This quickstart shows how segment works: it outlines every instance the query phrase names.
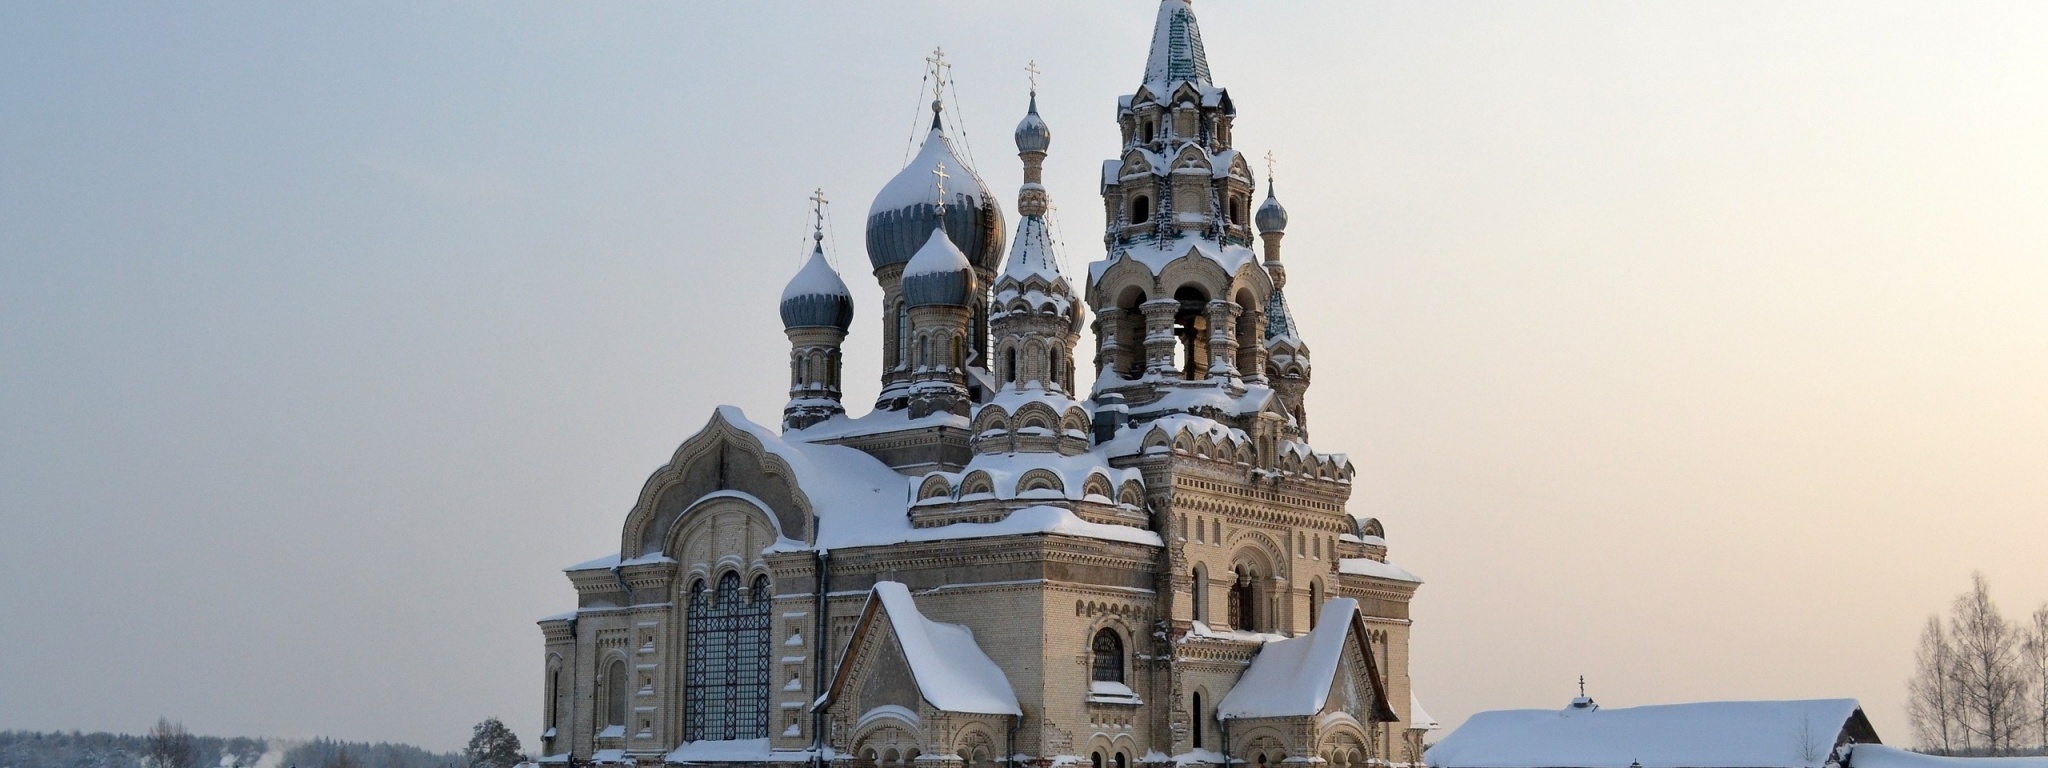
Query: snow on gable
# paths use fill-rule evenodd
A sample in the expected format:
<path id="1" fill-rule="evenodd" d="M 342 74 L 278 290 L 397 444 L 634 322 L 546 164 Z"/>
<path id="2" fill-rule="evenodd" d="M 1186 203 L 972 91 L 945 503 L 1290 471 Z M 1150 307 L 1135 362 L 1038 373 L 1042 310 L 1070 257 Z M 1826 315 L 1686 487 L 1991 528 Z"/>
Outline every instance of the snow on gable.
<path id="1" fill-rule="evenodd" d="M 1441 723 L 1427 713 L 1422 706 L 1418 697 L 1411 692 L 1409 726 L 1413 730 L 1437 730 L 1441 728 Z"/>
<path id="2" fill-rule="evenodd" d="M 1218 720 L 1313 716 L 1324 712 L 1348 644 L 1362 644 L 1363 629 L 1355 599 L 1338 597 L 1325 603 L 1317 627 L 1306 635 L 1264 643 L 1248 669 L 1217 706 Z M 1384 687 L 1370 653 L 1361 653 L 1366 675 L 1373 690 L 1373 708 L 1368 718 L 1389 721 L 1397 719 L 1385 703 Z"/>
<path id="3" fill-rule="evenodd" d="M 1843 734 L 1874 742 L 1875 735 L 1854 699 L 1706 702 L 1625 708 L 1569 707 L 1562 710 L 1505 710 L 1477 713 L 1426 754 L 1427 764 L 1433 768 L 1669 768 L 1821 768 Z"/>
<path id="4" fill-rule="evenodd" d="M 862 647 L 873 640 L 877 614 L 884 614 L 924 701 L 939 710 L 951 712 L 1002 715 L 1021 715 L 1021 709 L 1005 674 L 978 646 L 970 629 L 961 625 L 931 621 L 922 614 L 906 586 L 895 581 L 878 581 L 874 586 L 855 631 L 854 638 L 842 656 L 832 687 L 819 701 L 818 708 L 831 707 L 845 692 L 853 661 L 859 658 Z"/>

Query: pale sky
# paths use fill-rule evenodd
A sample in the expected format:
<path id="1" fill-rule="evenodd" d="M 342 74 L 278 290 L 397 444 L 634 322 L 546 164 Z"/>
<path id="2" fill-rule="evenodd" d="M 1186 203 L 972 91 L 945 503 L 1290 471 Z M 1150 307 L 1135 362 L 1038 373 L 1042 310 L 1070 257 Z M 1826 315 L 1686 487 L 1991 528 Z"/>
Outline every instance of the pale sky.
<path id="1" fill-rule="evenodd" d="M 801 257 L 810 190 L 835 199 L 831 246 L 857 296 L 849 403 L 873 400 L 879 301 L 859 235 L 870 196 L 898 169 L 917 122 L 922 59 L 937 44 L 950 54 L 973 160 L 1008 210 L 1021 174 L 1008 134 L 1024 109 L 1026 60 L 1042 67 L 1040 109 L 1055 135 L 1046 175 L 1073 270 L 1100 256 L 1099 163 L 1115 151 L 1114 101 L 1140 82 L 1152 1 L 1033 3 L 11 3 L 0 5 L 0 728 L 142 731 L 161 713 L 206 734 L 396 740 L 452 750 L 485 715 L 501 715 L 532 745 L 540 715 L 540 617 L 574 605 L 561 566 L 607 553 L 644 479 L 723 402 L 772 423 L 784 397 L 786 349 L 773 303 Z M 1349 453 L 1359 469 L 1351 509 L 1384 520 L 1395 561 L 1419 574 L 1413 672 L 1422 701 L 1449 726 L 1482 709 L 1563 706 L 1581 673 L 1608 706 L 1719 698 L 1857 697 L 1890 743 L 1910 742 L 1901 706 L 1916 630 L 1981 568 L 2011 614 L 2048 597 L 2048 3 L 1292 3 L 1196 2 L 1214 75 L 1239 105 L 1238 148 L 1278 154 L 1292 304 L 1317 366 L 1308 404 L 1316 447 Z"/>

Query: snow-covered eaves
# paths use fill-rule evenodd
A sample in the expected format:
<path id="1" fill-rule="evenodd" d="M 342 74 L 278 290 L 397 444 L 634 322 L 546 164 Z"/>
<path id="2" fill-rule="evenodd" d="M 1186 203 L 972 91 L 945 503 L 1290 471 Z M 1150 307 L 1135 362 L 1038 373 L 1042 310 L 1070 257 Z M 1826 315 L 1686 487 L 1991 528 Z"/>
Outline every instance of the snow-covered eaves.
<path id="1" fill-rule="evenodd" d="M 809 761 L 816 753 L 811 750 L 774 750 L 768 738 L 731 740 L 701 740 L 682 744 L 665 755 L 665 762 L 672 764 L 796 763 Z"/>
<path id="2" fill-rule="evenodd" d="M 1359 644 L 1377 709 L 1370 718 L 1386 722 L 1398 719 L 1385 702 L 1385 689 L 1372 654 L 1362 646 L 1365 631 L 1356 599 L 1335 597 L 1323 605 L 1318 626 L 1305 636 L 1266 642 L 1230 691 L 1217 706 L 1216 715 L 1219 720 L 1314 716 L 1322 712 L 1341 664 L 1347 642 Z"/>
<path id="3" fill-rule="evenodd" d="M 1145 241 L 1126 246 L 1104 258 L 1090 263 L 1090 281 L 1099 281 L 1103 273 L 1120 258 L 1127 258 L 1144 266 L 1154 276 L 1160 275 L 1167 265 L 1190 255 L 1211 260 L 1227 274 L 1236 275 L 1238 271 L 1258 258 L 1255 252 L 1243 246 L 1227 245 L 1193 234 L 1185 234 L 1167 241 Z"/>
<path id="4" fill-rule="evenodd" d="M 979 647 L 970 629 L 961 625 L 931 621 L 922 614 L 906 586 L 895 581 L 878 581 L 874 586 L 829 690 L 819 700 L 817 708 L 827 708 L 838 699 L 847 683 L 852 664 L 866 643 L 874 641 L 875 618 L 884 613 L 924 700 L 934 708 L 949 712 L 1021 716 L 1021 708 L 1004 672 Z"/>
<path id="5" fill-rule="evenodd" d="M 1427 713 L 1421 704 L 1418 697 L 1411 692 L 1410 709 L 1408 728 L 1412 730 L 1437 730 L 1441 728 L 1441 723 Z"/>
<path id="6" fill-rule="evenodd" d="M 1391 564 L 1368 558 L 1343 558 L 1339 564 L 1339 572 L 1343 574 L 1365 576 L 1387 580 L 1420 583 L 1421 579 L 1405 569 Z"/>
<path id="7" fill-rule="evenodd" d="M 1822 768 L 1843 732 L 1873 742 L 1876 736 L 1853 698 L 1785 701 L 1719 701 L 1623 708 L 1569 707 L 1559 710 L 1502 710 L 1477 713 L 1425 754 L 1431 768 L 1762 768 Z"/>
<path id="8" fill-rule="evenodd" d="M 2048 768 L 2048 756 L 2006 757 L 1953 757 L 1932 755 L 1904 750 L 1876 743 L 1862 743 L 1850 746 L 1844 768 Z"/>

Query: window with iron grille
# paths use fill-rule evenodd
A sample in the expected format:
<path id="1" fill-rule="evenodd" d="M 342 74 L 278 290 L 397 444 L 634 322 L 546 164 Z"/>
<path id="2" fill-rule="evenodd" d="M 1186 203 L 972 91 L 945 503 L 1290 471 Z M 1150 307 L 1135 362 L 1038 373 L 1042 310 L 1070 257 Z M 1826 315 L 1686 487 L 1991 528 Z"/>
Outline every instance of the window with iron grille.
<path id="1" fill-rule="evenodd" d="M 769 587 L 765 575 L 756 579 L 750 590 L 742 591 L 738 573 L 727 572 L 719 580 L 716 588 L 708 595 L 702 581 L 692 585 L 688 603 L 684 740 L 696 741 L 762 738 L 768 736 L 770 653 Z"/>
<path id="2" fill-rule="evenodd" d="M 1092 643 L 1093 659 L 1092 680 L 1097 681 L 1123 683 L 1124 676 L 1123 644 L 1120 637 L 1113 629 L 1104 628 L 1097 633 Z"/>

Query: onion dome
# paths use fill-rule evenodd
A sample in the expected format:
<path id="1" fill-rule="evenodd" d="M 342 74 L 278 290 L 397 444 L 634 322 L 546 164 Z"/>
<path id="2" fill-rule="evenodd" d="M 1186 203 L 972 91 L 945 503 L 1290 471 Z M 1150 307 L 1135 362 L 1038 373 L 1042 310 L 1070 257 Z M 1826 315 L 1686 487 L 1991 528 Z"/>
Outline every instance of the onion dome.
<path id="1" fill-rule="evenodd" d="M 934 227 L 941 227 L 972 264 L 993 272 L 1002 258 L 1004 231 L 1002 215 L 981 178 L 956 154 L 940 125 L 935 107 L 933 123 L 918 154 L 876 196 L 869 211 L 866 228 L 866 246 L 874 269 L 908 262 L 921 247 Z M 938 206 L 942 177 L 945 202 L 943 209 Z"/>
<path id="2" fill-rule="evenodd" d="M 1269 181 L 1268 190 L 1268 196 L 1255 213 L 1255 222 L 1260 232 L 1284 232 L 1288 222 L 1288 214 L 1274 196 L 1272 187 Z"/>
<path id="3" fill-rule="evenodd" d="M 903 296 L 908 306 L 969 306 L 977 295 L 974 269 L 964 253 L 953 243 L 943 230 L 934 227 L 925 243 L 905 265 L 902 281 Z"/>
<path id="4" fill-rule="evenodd" d="M 1014 135 L 1019 152 L 1044 152 L 1048 150 L 1051 138 L 1049 128 L 1036 112 L 1035 91 L 1031 97 L 1028 113 L 1017 126 Z"/>
<path id="5" fill-rule="evenodd" d="M 786 285 L 780 303 L 780 314 L 785 328 L 810 327 L 834 327 L 843 331 L 849 329 L 853 316 L 853 302 L 850 292 L 840 276 L 825 259 L 821 247 L 816 247 L 805 263 Z"/>

